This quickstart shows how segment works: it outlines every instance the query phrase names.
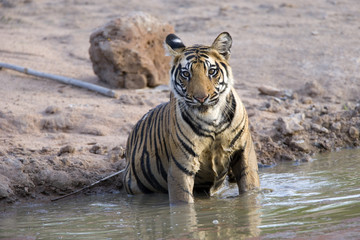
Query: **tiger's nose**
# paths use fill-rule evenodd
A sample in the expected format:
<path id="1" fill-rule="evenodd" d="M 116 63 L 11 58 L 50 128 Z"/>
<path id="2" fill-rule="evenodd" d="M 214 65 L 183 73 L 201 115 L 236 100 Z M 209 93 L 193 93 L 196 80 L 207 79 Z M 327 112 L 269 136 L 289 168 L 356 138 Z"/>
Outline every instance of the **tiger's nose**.
<path id="1" fill-rule="evenodd" d="M 209 96 L 209 94 L 207 95 L 194 96 L 194 97 L 198 102 L 203 103 L 204 103 Z"/>

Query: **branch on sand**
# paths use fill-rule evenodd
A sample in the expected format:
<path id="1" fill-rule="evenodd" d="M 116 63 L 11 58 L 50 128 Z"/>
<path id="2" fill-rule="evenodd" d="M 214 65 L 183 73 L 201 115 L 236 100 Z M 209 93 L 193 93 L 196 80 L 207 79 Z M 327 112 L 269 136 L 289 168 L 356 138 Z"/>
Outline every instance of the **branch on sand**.
<path id="1" fill-rule="evenodd" d="M 51 201 L 57 201 L 64 198 L 71 196 L 83 191 L 91 188 L 98 184 L 107 180 L 113 177 L 118 175 L 123 172 L 124 172 L 125 169 L 123 169 L 110 175 L 95 182 L 91 184 L 80 189 L 70 193 L 54 199 L 51 199 Z"/>
<path id="2" fill-rule="evenodd" d="M 113 98 L 117 98 L 117 95 L 113 90 L 93 84 L 70 78 L 62 76 L 45 73 L 15 65 L 0 62 L 0 69 L 5 68 L 13 70 L 24 73 L 26 74 L 53 80 L 63 83 L 87 89 L 96 92 L 100 93 L 106 96 L 112 97 Z"/>

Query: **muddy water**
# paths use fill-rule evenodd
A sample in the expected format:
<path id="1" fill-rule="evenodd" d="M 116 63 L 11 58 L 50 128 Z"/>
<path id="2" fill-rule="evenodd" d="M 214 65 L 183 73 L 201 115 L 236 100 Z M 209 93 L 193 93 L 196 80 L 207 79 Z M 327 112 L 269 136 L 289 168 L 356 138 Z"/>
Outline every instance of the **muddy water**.
<path id="1" fill-rule="evenodd" d="M 210 199 L 198 199 L 193 206 L 180 206 L 169 208 L 167 195 L 151 195 L 131 197 L 121 193 L 117 194 L 85 197 L 81 196 L 54 203 L 22 206 L 17 205 L 7 209 L 5 213 L 0 213 L 0 238 L 33 239 L 220 239 L 243 239 L 259 236 L 264 239 L 315 238 L 319 236 L 335 239 L 343 238 L 350 239 L 360 237 L 360 149 L 355 150 L 347 150 L 316 156 L 316 160 L 308 163 L 282 163 L 275 167 L 261 169 L 260 173 L 262 189 L 259 193 L 250 193 L 237 197 L 236 185 L 226 186 L 215 196 Z"/>

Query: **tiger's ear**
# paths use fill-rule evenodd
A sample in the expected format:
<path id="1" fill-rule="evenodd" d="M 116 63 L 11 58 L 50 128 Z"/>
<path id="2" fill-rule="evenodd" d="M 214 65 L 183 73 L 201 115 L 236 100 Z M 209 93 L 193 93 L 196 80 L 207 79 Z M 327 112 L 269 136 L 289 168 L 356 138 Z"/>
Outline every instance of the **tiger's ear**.
<path id="1" fill-rule="evenodd" d="M 224 32 L 220 34 L 219 34 L 217 38 L 214 41 L 211 47 L 216 50 L 222 55 L 223 55 L 225 59 L 229 59 L 230 55 L 230 49 L 232 45 L 232 39 L 229 33 L 228 32 Z"/>
<path id="2" fill-rule="evenodd" d="M 169 34 L 166 38 L 165 42 L 165 46 L 168 54 L 166 54 L 174 57 L 178 55 L 185 49 L 185 45 L 183 43 L 181 39 L 174 34 Z"/>

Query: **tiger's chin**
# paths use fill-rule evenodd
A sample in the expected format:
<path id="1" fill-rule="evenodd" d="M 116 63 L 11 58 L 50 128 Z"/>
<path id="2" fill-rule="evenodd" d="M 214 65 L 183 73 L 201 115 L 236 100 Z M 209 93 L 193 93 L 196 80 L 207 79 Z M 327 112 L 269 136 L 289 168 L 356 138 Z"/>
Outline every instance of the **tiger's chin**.
<path id="1" fill-rule="evenodd" d="M 209 107 L 210 108 L 212 107 L 208 105 L 201 105 L 197 106 L 192 106 L 191 108 L 196 111 L 196 110 L 201 113 L 205 113 L 209 111 Z"/>
<path id="2" fill-rule="evenodd" d="M 208 104 L 198 104 L 188 105 L 188 106 L 193 112 L 198 113 L 205 114 L 214 109 L 214 107 L 215 109 L 218 102 L 217 100 L 216 102 L 215 102 Z"/>

